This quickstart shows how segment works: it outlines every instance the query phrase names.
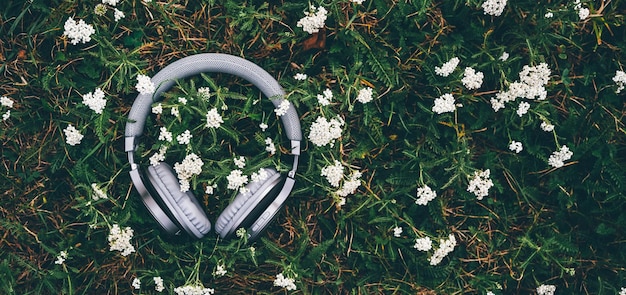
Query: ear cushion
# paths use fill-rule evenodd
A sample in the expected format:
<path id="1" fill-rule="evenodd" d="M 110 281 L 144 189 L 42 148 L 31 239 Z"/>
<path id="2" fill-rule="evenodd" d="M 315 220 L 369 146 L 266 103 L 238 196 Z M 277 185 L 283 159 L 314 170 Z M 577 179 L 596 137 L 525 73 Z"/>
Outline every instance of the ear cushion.
<path id="1" fill-rule="evenodd" d="M 246 217 L 266 198 L 271 198 L 275 197 L 267 193 L 281 181 L 281 176 L 274 168 L 264 168 L 268 175 L 268 177 L 263 181 L 251 182 L 244 187 L 249 190 L 246 194 L 239 193 L 227 208 L 221 213 L 216 222 L 215 227 L 216 232 L 223 238 L 224 238 L 231 234 L 239 228 Z"/>
<path id="2" fill-rule="evenodd" d="M 147 174 L 148 178 L 158 192 L 164 205 L 168 208 L 171 214 L 187 233 L 200 239 L 211 230 L 211 224 L 206 214 L 198 201 L 191 192 L 181 192 L 178 180 L 172 168 L 167 163 L 161 163 L 158 165 L 150 165 L 147 170 Z"/>

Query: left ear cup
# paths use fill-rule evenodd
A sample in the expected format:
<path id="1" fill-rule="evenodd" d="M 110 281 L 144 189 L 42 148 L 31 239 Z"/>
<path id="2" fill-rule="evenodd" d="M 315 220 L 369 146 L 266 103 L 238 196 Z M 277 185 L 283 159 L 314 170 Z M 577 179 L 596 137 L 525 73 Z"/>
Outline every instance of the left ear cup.
<path id="1" fill-rule="evenodd" d="M 149 180 L 160 196 L 162 202 L 175 220 L 188 234 L 197 238 L 201 238 L 209 232 L 211 228 L 211 224 L 206 214 L 198 201 L 191 192 L 181 192 L 179 182 L 172 169 L 167 163 L 160 163 L 158 166 L 150 165 L 147 170 L 147 175 Z"/>
<path id="2" fill-rule="evenodd" d="M 256 213 L 258 215 L 266 209 L 259 206 L 267 205 L 272 202 L 276 195 L 272 190 L 281 182 L 281 176 L 274 168 L 266 168 L 265 171 L 269 174 L 265 181 L 252 182 L 246 185 L 247 193 L 239 193 L 227 208 L 221 213 L 216 222 L 215 227 L 216 232 L 223 238 L 229 236 L 242 226 L 246 226 L 244 221 L 259 217 L 252 216 Z"/>

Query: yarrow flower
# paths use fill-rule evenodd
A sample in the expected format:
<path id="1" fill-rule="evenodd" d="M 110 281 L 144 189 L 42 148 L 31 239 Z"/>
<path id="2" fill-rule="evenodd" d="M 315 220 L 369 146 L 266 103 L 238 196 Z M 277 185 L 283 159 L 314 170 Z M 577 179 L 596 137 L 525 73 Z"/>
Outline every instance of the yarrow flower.
<path id="1" fill-rule="evenodd" d="M 275 280 L 274 281 L 274 286 L 285 288 L 286 290 L 291 291 L 296 290 L 297 288 L 295 284 L 295 280 L 296 279 L 287 277 L 282 273 L 282 272 L 277 275 Z"/>
<path id="2" fill-rule="evenodd" d="M 484 9 L 484 14 L 486 14 L 494 16 L 499 16 L 503 13 L 505 6 L 506 8 L 507 1 L 505 0 L 487 0 L 480 6 Z"/>
<path id="3" fill-rule="evenodd" d="M 442 95 L 434 101 L 434 106 L 432 107 L 432 111 L 438 114 L 440 114 L 448 112 L 453 112 L 456 110 L 456 106 L 455 99 L 453 95 L 449 93 Z"/>
<path id="4" fill-rule="evenodd" d="M 196 175 L 199 175 L 202 171 L 203 162 L 197 154 L 191 153 L 186 156 L 181 163 L 175 163 L 174 168 L 177 174 L 181 188 L 181 192 L 187 192 L 190 187 L 189 179 Z"/>
<path id="5" fill-rule="evenodd" d="M 153 277 L 153 279 L 155 286 L 155 291 L 160 292 L 164 291 L 165 289 L 164 285 L 164 281 L 160 276 L 158 277 Z"/>
<path id="6" fill-rule="evenodd" d="M 161 103 L 159 103 L 155 105 L 151 108 L 151 112 L 154 114 L 162 114 L 163 110 L 163 107 Z"/>
<path id="7" fill-rule="evenodd" d="M 352 2 L 358 4 L 362 4 L 365 0 L 351 0 Z"/>
<path id="8" fill-rule="evenodd" d="M 431 189 L 428 185 L 424 185 L 426 186 L 420 187 L 417 190 L 417 199 L 415 200 L 415 204 L 422 205 L 427 205 L 428 203 L 436 198 L 436 192 Z"/>
<path id="9" fill-rule="evenodd" d="M 104 4 L 107 4 L 112 6 L 116 6 L 121 0 L 102 0 L 103 5 Z"/>
<path id="10" fill-rule="evenodd" d="M 466 88 L 470 90 L 476 89 L 480 88 L 483 82 L 484 75 L 482 72 L 478 72 L 474 70 L 474 69 L 470 67 L 466 67 L 464 71 L 464 76 L 461 81 Z"/>
<path id="11" fill-rule="evenodd" d="M 66 139 L 66 143 L 72 146 L 74 146 L 80 144 L 84 136 L 71 124 L 70 124 L 62 131 L 64 131 Z"/>
<path id="12" fill-rule="evenodd" d="M 518 108 L 516 112 L 519 117 L 521 117 L 525 114 L 527 113 L 530 108 L 530 104 L 527 102 L 521 102 L 518 106 Z"/>
<path id="13" fill-rule="evenodd" d="M 70 39 L 70 44 L 77 45 L 79 42 L 84 44 L 91 41 L 91 35 L 95 33 L 95 30 L 92 25 L 86 23 L 82 19 L 77 22 L 70 16 L 64 24 L 64 35 Z"/>
<path id="14" fill-rule="evenodd" d="M 551 71 L 546 63 L 542 63 L 532 67 L 525 65 L 519 74 L 520 80 L 510 83 L 508 90 L 498 92 L 495 98 L 490 99 L 492 107 L 496 112 L 505 107 L 505 104 L 509 102 L 513 102 L 518 98 L 524 98 L 532 100 L 545 100 L 547 97 L 547 92 L 544 86 L 549 82 Z M 524 114 L 524 109 L 526 106 L 525 104 L 518 114 L 520 113 Z"/>
<path id="15" fill-rule="evenodd" d="M 337 195 L 341 197 L 345 197 L 351 194 L 354 194 L 356 190 L 360 185 L 361 183 L 360 179 L 362 175 L 362 173 L 358 171 L 354 171 L 347 180 L 345 180 L 341 188 L 336 193 Z"/>
<path id="16" fill-rule="evenodd" d="M 155 89 L 155 84 L 152 82 L 150 77 L 142 74 L 140 74 L 135 78 L 137 79 L 137 83 L 135 87 L 137 91 L 141 94 L 150 94 L 154 93 Z"/>
<path id="17" fill-rule="evenodd" d="M 290 104 L 289 101 L 285 100 L 282 100 L 280 104 L 274 110 L 274 111 L 278 117 L 282 116 L 288 112 L 286 111 L 290 108 Z"/>
<path id="18" fill-rule="evenodd" d="M 160 131 L 159 135 L 158 140 L 170 142 L 172 142 L 173 138 L 173 134 L 172 133 L 168 131 L 166 127 L 160 127 Z"/>
<path id="19" fill-rule="evenodd" d="M 364 104 L 365 104 L 373 100 L 373 89 L 370 87 L 366 87 L 361 89 L 360 89 L 356 99 L 360 102 Z"/>
<path id="20" fill-rule="evenodd" d="M 484 171 L 475 171 L 473 177 L 470 181 L 468 186 L 467 191 L 472 193 L 476 196 L 478 200 L 482 200 L 484 197 L 488 195 L 488 190 L 493 186 L 493 182 L 490 178 L 490 170 L 488 169 Z"/>
<path id="21" fill-rule="evenodd" d="M 626 287 L 622 287 L 620 292 L 619 295 L 626 295 Z"/>
<path id="22" fill-rule="evenodd" d="M 122 256 L 126 256 L 134 252 L 135 252 L 135 247 L 129 242 L 133 236 L 133 229 L 129 227 L 125 227 L 124 229 L 121 229 L 118 224 L 114 224 L 111 229 L 108 238 L 110 249 L 110 251 L 120 251 Z"/>
<path id="23" fill-rule="evenodd" d="M 237 158 L 235 158 L 233 159 L 235 166 L 236 166 L 241 169 L 243 169 L 246 165 L 246 161 L 245 157 L 241 156 Z"/>
<path id="24" fill-rule="evenodd" d="M 0 105 L 9 108 L 13 108 L 13 104 L 14 104 L 13 100 L 5 96 L 1 96 L 3 97 L 0 97 Z M 2 116 L 3 121 L 5 121 L 9 118 L 11 114 L 11 110 L 7 110 Z"/>
<path id="25" fill-rule="evenodd" d="M 134 278 L 132 282 L 132 287 L 137 290 L 141 288 L 141 282 L 138 278 Z"/>
<path id="26" fill-rule="evenodd" d="M 555 168 L 559 168 L 564 166 L 564 162 L 570 159 L 572 159 L 571 158 L 573 154 L 566 145 L 564 145 L 557 151 L 553 152 L 550 156 L 548 160 L 548 164 L 551 166 Z"/>
<path id="27" fill-rule="evenodd" d="M 224 264 L 218 264 L 212 274 L 213 274 L 214 277 L 220 277 L 226 275 L 227 272 L 226 267 Z"/>
<path id="28" fill-rule="evenodd" d="M 184 132 L 176 137 L 177 142 L 182 145 L 187 145 L 189 144 L 191 139 L 193 136 L 190 132 L 189 130 L 185 130 Z"/>
<path id="29" fill-rule="evenodd" d="M 308 138 L 315 145 L 319 147 L 328 145 L 333 146 L 335 140 L 341 137 L 342 128 L 345 123 L 340 117 L 334 118 L 329 121 L 325 117 L 319 116 L 311 125 Z"/>
<path id="30" fill-rule="evenodd" d="M 106 101 L 104 92 L 100 89 L 102 88 L 97 88 L 94 92 L 90 92 L 82 96 L 83 100 L 83 104 L 84 104 L 94 111 L 95 113 L 100 114 L 101 114 L 106 105 Z"/>
<path id="31" fill-rule="evenodd" d="M 403 233 L 403 228 L 399 226 L 395 226 L 397 227 L 394 227 L 393 232 L 394 237 L 401 237 L 402 231 Z"/>
<path id="32" fill-rule="evenodd" d="M 575 6 L 574 9 L 577 10 L 580 20 L 584 20 L 585 19 L 590 15 L 590 11 L 588 8 L 582 7 L 581 1 L 579 0 L 575 0 L 574 2 Z"/>
<path id="33" fill-rule="evenodd" d="M 429 237 L 425 237 L 423 238 L 417 238 L 413 247 L 414 248 L 419 251 L 423 251 L 424 252 L 428 251 L 432 249 L 432 241 Z"/>
<path id="34" fill-rule="evenodd" d="M 269 176 L 267 172 L 264 168 L 260 168 L 258 171 L 251 174 L 250 178 L 252 182 L 261 182 L 266 180 Z"/>
<path id="35" fill-rule="evenodd" d="M 307 79 L 309 77 L 305 74 L 301 73 L 298 73 L 294 75 L 294 79 L 296 80 L 303 81 Z"/>
<path id="36" fill-rule="evenodd" d="M 197 94 L 202 98 L 206 100 L 208 100 L 210 97 L 211 91 L 209 87 L 201 87 L 197 89 Z"/>
<path id="37" fill-rule="evenodd" d="M 195 284 L 197 285 L 187 285 L 174 288 L 174 292 L 178 295 L 213 295 L 215 292 L 215 290 L 211 288 L 206 288 L 200 284 Z"/>
<path id="38" fill-rule="evenodd" d="M 552 285 L 547 285 L 543 284 L 536 288 L 536 290 L 538 295 L 553 295 L 556 290 L 556 286 Z"/>
<path id="39" fill-rule="evenodd" d="M 164 161 L 165 159 L 165 155 L 167 151 L 167 146 L 164 146 L 164 145 L 159 148 L 159 151 L 152 155 L 149 159 L 150 163 L 152 166 L 156 166 L 160 164 L 160 162 Z"/>
<path id="40" fill-rule="evenodd" d="M 218 113 L 216 108 L 213 108 L 207 112 L 206 117 L 206 127 L 209 128 L 219 128 L 221 125 L 221 123 L 224 123 L 222 116 Z"/>
<path id="41" fill-rule="evenodd" d="M 114 10 L 114 20 L 117 22 L 122 19 L 125 18 L 125 13 L 122 11 L 116 8 Z"/>
<path id="42" fill-rule="evenodd" d="M 322 94 L 318 94 L 317 97 L 318 103 L 323 106 L 328 106 L 333 98 L 333 95 L 331 90 L 327 88 L 328 89 L 324 90 Z"/>
<path id="43" fill-rule="evenodd" d="M 339 187 L 340 183 L 344 176 L 344 167 L 339 161 L 335 160 L 333 165 L 325 166 L 325 167 L 321 169 L 321 176 L 325 176 L 328 182 L 334 187 Z"/>
<path id="44" fill-rule="evenodd" d="M 503 61 L 503 62 L 507 60 L 508 60 L 509 56 L 509 53 L 507 52 L 503 52 L 501 56 L 500 55 L 499 60 Z"/>
<path id="45" fill-rule="evenodd" d="M 616 93 L 619 94 L 625 87 L 626 89 L 626 72 L 619 70 L 617 70 L 614 77 L 612 79 L 616 84 L 619 87 L 616 89 Z"/>
<path id="46" fill-rule="evenodd" d="M 229 175 L 227 177 L 228 184 L 227 188 L 233 190 L 239 189 L 243 187 L 248 181 L 248 176 L 243 174 L 244 173 L 240 170 L 236 169 L 236 170 L 231 171 Z"/>
<path id="47" fill-rule="evenodd" d="M 328 11 L 323 7 L 316 8 L 315 6 L 310 6 L 309 11 L 304 17 L 297 22 L 297 27 L 302 27 L 304 31 L 310 34 L 316 33 L 324 27 L 327 17 Z"/>
<path id="48" fill-rule="evenodd" d="M 64 263 L 68 257 L 68 255 L 67 251 L 60 251 L 58 255 L 56 257 L 55 264 L 60 265 Z"/>
<path id="49" fill-rule="evenodd" d="M 447 255 L 453 251 L 456 245 L 456 240 L 454 235 L 450 233 L 447 240 L 440 239 L 440 242 L 439 247 L 431 257 L 430 260 L 430 265 L 438 265 Z"/>
<path id="50" fill-rule="evenodd" d="M 93 192 L 92 195 L 92 199 L 95 201 L 97 201 L 101 199 L 108 199 L 108 197 L 105 191 L 100 188 L 96 183 L 92 183 L 91 186 Z"/>
<path id="51" fill-rule="evenodd" d="M 265 150 L 271 154 L 272 155 L 274 155 L 276 152 L 276 147 L 273 142 L 273 140 L 269 137 L 267 137 L 264 142 L 265 142 L 266 145 Z"/>
<path id="52" fill-rule="evenodd" d="M 523 146 L 521 142 L 514 141 L 510 141 L 512 142 L 509 145 L 509 150 L 514 151 L 512 152 L 518 153 L 522 151 L 523 150 Z"/>
<path id="53" fill-rule="evenodd" d="M 554 130 L 555 126 L 545 121 L 543 121 L 540 125 L 540 127 L 543 131 L 548 132 L 552 132 Z"/>
<path id="54" fill-rule="evenodd" d="M 440 67 L 435 66 L 435 73 L 438 75 L 445 77 L 449 76 L 456 68 L 461 60 L 457 57 L 452 57 L 449 61 L 445 63 Z"/>

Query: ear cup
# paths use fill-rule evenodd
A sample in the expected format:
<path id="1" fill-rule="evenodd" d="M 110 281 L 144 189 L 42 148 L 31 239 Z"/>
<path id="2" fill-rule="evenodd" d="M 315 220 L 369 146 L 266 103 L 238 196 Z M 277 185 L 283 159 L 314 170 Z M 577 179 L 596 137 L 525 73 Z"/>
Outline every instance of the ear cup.
<path id="1" fill-rule="evenodd" d="M 268 193 L 281 182 L 281 176 L 274 168 L 265 168 L 268 175 L 265 181 L 252 182 L 246 185 L 248 192 L 243 194 L 239 193 L 227 208 L 221 213 L 216 222 L 215 227 L 216 232 L 223 238 L 229 236 L 242 226 L 244 220 L 249 219 L 251 212 L 263 212 L 264 208 L 255 208 L 261 204 L 269 204 L 272 200 L 267 201 L 268 198 L 271 199 L 275 198 L 275 194 Z"/>
<path id="2" fill-rule="evenodd" d="M 179 182 L 172 169 L 167 163 L 161 163 L 158 165 L 150 165 L 147 170 L 147 175 L 149 180 L 157 191 L 161 198 L 162 202 L 174 218 L 176 222 L 182 226 L 182 229 L 192 236 L 197 238 L 201 238 L 211 230 L 211 224 L 206 214 L 198 201 L 191 192 L 181 192 Z"/>

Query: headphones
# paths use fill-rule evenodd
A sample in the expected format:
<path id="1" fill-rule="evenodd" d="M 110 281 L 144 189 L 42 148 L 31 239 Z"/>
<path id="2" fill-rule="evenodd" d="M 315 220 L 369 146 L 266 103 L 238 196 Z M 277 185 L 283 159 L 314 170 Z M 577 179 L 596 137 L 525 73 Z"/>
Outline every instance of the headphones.
<path id="1" fill-rule="evenodd" d="M 191 192 L 182 192 L 176 174 L 168 164 L 162 162 L 157 165 L 151 165 L 144 171 L 140 170 L 134 159 L 139 137 L 142 133 L 153 102 L 159 99 L 161 94 L 169 89 L 175 84 L 176 80 L 207 72 L 225 73 L 243 78 L 258 88 L 277 107 L 285 101 L 285 92 L 276 80 L 264 70 L 252 62 L 232 55 L 216 53 L 205 53 L 189 56 L 178 60 L 159 71 L 151 80 L 158 87 L 153 94 L 141 94 L 136 97 L 128 116 L 128 121 L 125 127 L 125 147 L 130 165 L 130 174 L 132 182 L 149 212 L 167 233 L 178 235 L 183 231 L 192 237 L 200 239 L 211 231 L 211 223 L 207 215 Z M 265 168 L 268 176 L 264 181 L 251 182 L 246 185 L 247 193 L 238 193 L 232 202 L 222 212 L 215 222 L 215 231 L 223 238 L 229 237 L 240 228 L 246 228 L 249 239 L 253 240 L 268 226 L 281 208 L 294 187 L 302 136 L 299 118 L 294 106 L 290 103 L 286 113 L 280 117 L 287 138 L 291 141 L 292 168 L 285 177 L 273 168 Z"/>

